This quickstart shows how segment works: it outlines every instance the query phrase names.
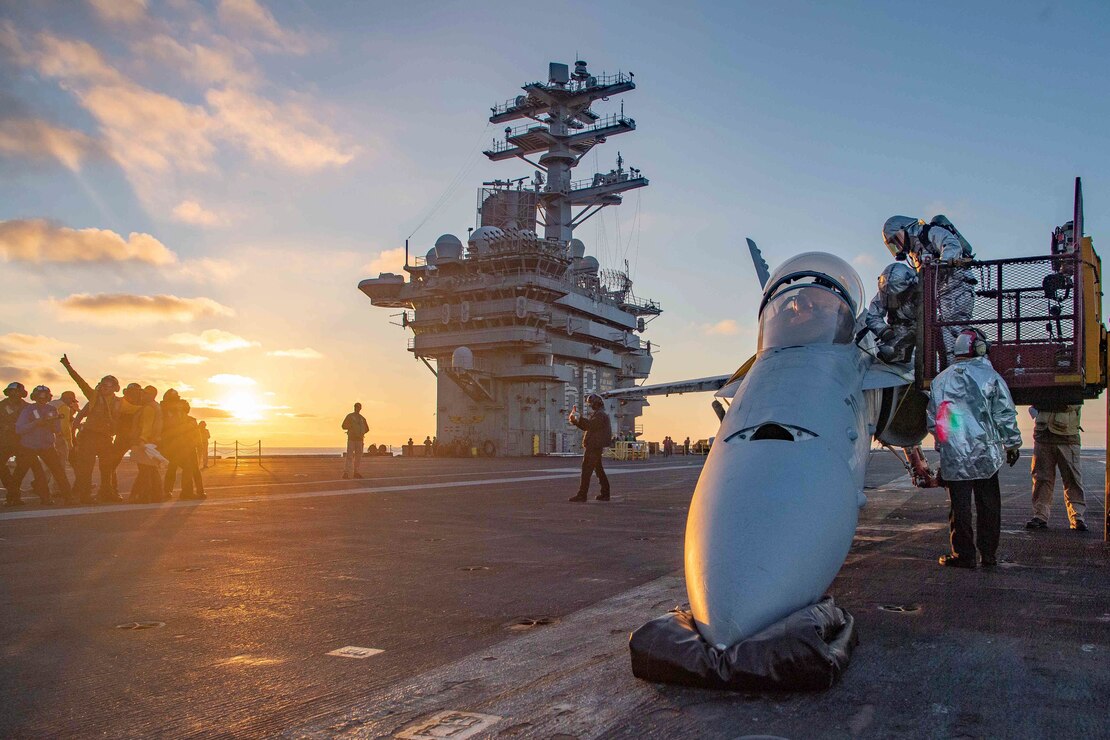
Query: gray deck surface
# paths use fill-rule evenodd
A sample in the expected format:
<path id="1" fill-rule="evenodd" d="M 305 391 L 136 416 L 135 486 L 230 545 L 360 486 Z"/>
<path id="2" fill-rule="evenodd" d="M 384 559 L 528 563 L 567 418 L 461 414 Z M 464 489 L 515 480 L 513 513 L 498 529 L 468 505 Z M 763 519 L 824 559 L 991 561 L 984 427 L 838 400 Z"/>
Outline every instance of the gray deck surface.
<path id="1" fill-rule="evenodd" d="M 446 709 L 498 716 L 481 737 L 893 737 L 1110 737 L 1110 551 L 1096 530 L 1084 535 L 1068 531 L 1059 504 L 1050 531 L 1028 533 L 1028 457 L 1003 473 L 1002 566 L 992 572 L 942 570 L 934 561 L 947 547 L 946 495 L 910 489 L 888 453 L 873 455 L 869 495 L 851 555 L 829 592 L 857 618 L 862 642 L 841 684 L 822 694 L 734 694 L 649 684 L 631 677 L 627 647 L 628 631 L 686 600 L 681 573 L 684 517 L 702 460 L 682 457 L 613 465 L 613 503 L 567 504 L 575 485 L 577 460 L 368 460 L 365 481 L 337 481 L 340 460 L 268 460 L 265 467 L 220 461 L 209 477 L 210 500 L 199 504 L 0 510 L 0 737 L 219 737 L 308 736 L 389 737 Z M 1091 526 L 1100 529 L 1103 452 L 1084 455 Z M 384 650 L 362 660 L 326 654 L 345 645 Z M 115 625 L 149 621 L 165 625 L 126 631 Z"/>

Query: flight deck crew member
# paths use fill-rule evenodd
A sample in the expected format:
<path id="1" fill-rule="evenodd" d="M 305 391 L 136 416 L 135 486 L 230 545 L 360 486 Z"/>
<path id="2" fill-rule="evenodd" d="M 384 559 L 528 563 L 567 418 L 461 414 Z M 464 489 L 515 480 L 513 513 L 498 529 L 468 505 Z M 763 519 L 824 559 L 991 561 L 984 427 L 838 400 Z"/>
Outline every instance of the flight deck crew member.
<path id="1" fill-rule="evenodd" d="M 80 415 L 85 419 L 76 438 L 73 463 L 75 472 L 74 491 L 82 503 L 92 503 L 91 484 L 93 467 L 99 462 L 100 484 L 97 500 L 102 503 L 119 503 L 123 500 L 114 489 L 112 481 L 115 467 L 121 459 L 116 456 L 113 439 L 121 412 L 132 415 L 142 408 L 115 395 L 121 388 L 115 376 L 105 375 L 93 389 L 73 368 L 67 356 L 63 355 L 60 362 L 88 400 Z"/>
<path id="2" fill-rule="evenodd" d="M 583 439 L 584 453 L 583 457 L 581 483 L 577 494 L 568 500 L 575 502 L 586 502 L 592 474 L 596 473 L 602 490 L 595 500 L 602 501 L 610 501 L 610 486 L 602 464 L 602 451 L 612 443 L 612 430 L 610 420 L 604 409 L 604 401 L 598 394 L 591 394 L 585 399 L 591 410 L 587 417 L 579 417 L 576 405 L 568 416 L 569 422 L 586 432 Z"/>
<path id="3" fill-rule="evenodd" d="M 27 392 L 22 383 L 12 382 L 3 391 L 5 398 L 0 401 L 0 478 L 6 491 L 6 505 L 21 505 L 21 493 L 8 469 L 8 460 L 13 457 L 18 458 L 21 447 L 19 434 L 16 430 L 16 425 L 24 408 L 30 405 L 26 400 Z M 42 499 L 44 490 L 48 490 L 48 483 L 38 457 L 31 459 L 31 467 L 34 477 L 33 488 Z"/>
<path id="4" fill-rule="evenodd" d="M 73 419 L 80 407 L 78 403 L 74 392 L 68 390 L 61 393 L 59 399 L 50 402 L 57 410 L 59 414 L 61 431 L 56 438 L 56 446 L 63 464 L 68 461 L 73 448 L 74 436 Z"/>
<path id="5" fill-rule="evenodd" d="M 364 447 L 364 438 L 369 429 L 367 421 L 361 414 L 362 403 L 354 403 L 353 411 L 346 416 L 341 426 L 347 433 L 348 438 L 347 449 L 343 478 L 362 478 L 359 469 Z"/>
<path id="6" fill-rule="evenodd" d="M 51 403 L 52 393 L 48 387 L 39 385 L 31 393 L 32 403 L 24 407 L 16 424 L 16 431 L 20 438 L 20 450 L 16 458 L 17 462 L 12 484 L 17 494 L 23 480 L 33 461 L 41 460 L 51 474 L 66 503 L 74 503 L 71 490 L 62 461 L 56 449 L 56 436 L 61 430 L 59 412 Z M 38 493 L 43 504 L 51 504 L 49 488 L 43 485 Z"/>
<path id="7" fill-rule="evenodd" d="M 1017 423 L 1016 410 L 1006 383 L 986 358 L 987 344 L 979 332 L 966 330 L 958 335 L 953 346 L 955 361 L 933 380 L 926 418 L 928 430 L 934 435 L 940 458 L 940 473 L 950 496 L 950 530 L 951 552 L 939 558 L 940 565 L 964 568 L 976 568 L 976 548 L 984 566 L 995 566 L 1001 523 L 1001 502 L 998 473 L 1004 459 L 1012 467 L 1019 458 L 1022 439 Z M 972 528 L 972 498 L 975 502 L 975 535 Z"/>
<path id="8" fill-rule="evenodd" d="M 918 281 L 918 275 L 911 267 L 901 262 L 895 262 L 885 268 L 878 278 L 878 291 L 870 303 L 865 316 L 866 325 L 879 341 L 878 356 L 885 362 L 904 363 L 910 361 L 916 342 L 916 326 L 919 304 L 914 289 Z"/>
<path id="9" fill-rule="evenodd" d="M 883 241 L 898 261 L 909 260 L 916 271 L 920 271 L 925 264 L 932 261 L 945 262 L 953 268 L 942 273 L 937 289 L 937 299 L 941 321 L 970 322 L 974 306 L 976 278 L 973 270 L 964 265 L 975 257 L 971 246 L 945 216 L 937 215 L 929 222 L 905 216 L 891 216 L 883 226 Z M 965 326 L 956 325 L 944 327 L 944 340 L 948 365 L 954 361 L 952 348 L 956 337 Z"/>
<path id="10" fill-rule="evenodd" d="M 207 469 L 209 466 L 209 442 L 211 435 L 207 427 L 206 421 L 198 421 L 198 459 L 201 469 Z"/>
<path id="11" fill-rule="evenodd" d="M 1072 529 L 1081 532 L 1089 530 L 1084 520 L 1085 508 L 1085 499 L 1080 466 L 1080 419 L 1081 405 L 1068 405 L 1056 410 L 1029 409 L 1034 415 L 1034 447 L 1031 471 L 1033 483 L 1032 497 L 1033 517 L 1026 525 L 1026 529 L 1047 529 L 1055 482 L 1055 473 L 1058 466 L 1063 482 L 1065 503 Z"/>

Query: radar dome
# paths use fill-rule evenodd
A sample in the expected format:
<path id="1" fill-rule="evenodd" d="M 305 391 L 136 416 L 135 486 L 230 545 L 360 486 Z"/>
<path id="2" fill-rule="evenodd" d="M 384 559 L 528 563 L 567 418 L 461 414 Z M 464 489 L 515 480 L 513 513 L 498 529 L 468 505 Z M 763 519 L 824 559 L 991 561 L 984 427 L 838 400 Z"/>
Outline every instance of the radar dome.
<path id="1" fill-rule="evenodd" d="M 426 263 L 430 265 L 436 264 L 438 261 L 438 257 L 437 250 L 434 246 L 432 249 L 429 249 L 426 255 Z"/>
<path id="2" fill-rule="evenodd" d="M 597 273 L 599 269 L 599 262 L 594 256 L 589 256 L 575 261 L 575 270 L 579 272 Z"/>
<path id="3" fill-rule="evenodd" d="M 480 254 L 484 254 L 489 251 L 492 242 L 494 242 L 504 237 L 504 233 L 500 228 L 492 226 L 482 226 L 471 233 L 468 244 Z"/>
<path id="4" fill-rule="evenodd" d="M 574 238 L 576 239 L 571 239 L 568 246 L 571 258 L 580 259 L 584 257 L 585 253 L 585 245 L 581 240 Z"/>
<path id="5" fill-rule="evenodd" d="M 461 258 L 463 249 L 461 242 L 453 236 L 449 241 L 446 235 L 437 240 L 434 250 L 436 253 L 439 261 L 450 260 L 457 260 Z"/>
<path id="6" fill-rule="evenodd" d="M 451 361 L 454 369 L 469 370 L 473 369 L 473 353 L 467 346 L 460 346 L 453 351 Z"/>
<path id="7" fill-rule="evenodd" d="M 435 245 L 436 249 L 446 248 L 448 249 L 454 247 L 461 251 L 462 247 L 462 243 L 458 237 L 452 234 L 443 234 L 436 240 Z"/>

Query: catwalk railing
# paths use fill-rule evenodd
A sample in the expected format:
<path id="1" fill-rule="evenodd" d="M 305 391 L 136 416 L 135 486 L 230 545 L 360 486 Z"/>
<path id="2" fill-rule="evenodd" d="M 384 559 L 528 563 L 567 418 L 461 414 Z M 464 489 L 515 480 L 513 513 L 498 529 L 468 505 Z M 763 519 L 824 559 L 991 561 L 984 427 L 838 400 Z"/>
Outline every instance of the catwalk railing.
<path id="1" fill-rule="evenodd" d="M 261 466 L 263 453 L 261 440 L 251 443 L 247 443 L 236 440 L 231 443 L 219 443 L 213 439 L 211 446 L 211 455 L 214 460 L 223 457 L 227 459 L 234 459 L 236 467 L 241 459 L 255 459 Z"/>

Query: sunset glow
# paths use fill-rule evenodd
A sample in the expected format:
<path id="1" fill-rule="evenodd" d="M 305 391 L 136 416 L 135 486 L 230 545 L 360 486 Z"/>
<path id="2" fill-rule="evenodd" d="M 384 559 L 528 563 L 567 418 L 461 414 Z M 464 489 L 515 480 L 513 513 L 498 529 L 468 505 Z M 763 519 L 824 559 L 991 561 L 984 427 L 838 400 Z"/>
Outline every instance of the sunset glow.
<path id="1" fill-rule="evenodd" d="M 263 406 L 257 397 L 250 391 L 236 391 L 223 397 L 220 403 L 220 407 L 230 413 L 233 419 L 244 422 L 255 422 L 264 419 Z"/>
<path id="2" fill-rule="evenodd" d="M 0 259 L 6 278 L 0 309 L 0 379 L 75 391 L 57 361 L 63 350 L 88 380 L 113 372 L 121 381 L 184 389 L 220 440 L 261 436 L 270 447 L 344 445 L 339 423 L 355 401 L 363 402 L 374 441 L 394 444 L 436 433 L 436 378 L 405 349 L 413 333 L 357 291 L 360 279 L 403 270 L 406 255 L 422 258 L 442 233 L 465 238 L 475 223 L 475 188 L 487 180 L 533 176 L 529 164 L 488 162 L 480 152 L 502 133 L 486 119 L 524 70 L 543 69 L 555 56 L 527 42 L 500 45 L 496 54 L 474 53 L 467 39 L 524 39 L 553 18 L 537 7 L 444 5 L 420 18 L 376 4 L 238 2 L 252 14 L 219 13 L 225 3 L 43 2 L 7 4 L 0 16 L 0 62 L 8 84 L 0 105 Z M 958 54 L 888 56 L 885 39 L 905 38 L 898 18 L 818 3 L 802 19 L 785 24 L 774 3 L 720 7 L 712 24 L 678 4 L 656 3 L 649 10 L 578 5 L 595 20 L 576 30 L 574 46 L 598 73 L 635 70 L 636 95 L 618 101 L 638 123 L 637 133 L 614 148 L 652 180 L 619 208 L 603 209 L 574 232 L 603 269 L 629 267 L 638 293 L 658 301 L 664 311 L 642 336 L 654 347 L 650 384 L 733 372 L 755 349 L 760 286 L 738 244 L 751 235 L 772 267 L 801 250 L 826 249 L 855 264 L 870 293 L 887 258 L 878 230 L 890 214 L 949 214 L 984 259 L 1041 253 L 1046 232 L 1070 216 L 1070 203 L 1058 197 L 1075 175 L 1085 175 L 1088 233 L 1102 246 L 1110 153 L 1098 123 L 1110 115 L 1106 96 L 1093 95 L 1076 69 L 1099 69 L 1101 7 L 1057 8 L 1052 19 L 1010 18 L 1011 32 L 983 40 L 939 15 L 932 23 Z M 719 426 L 704 395 L 656 398 L 641 419 L 645 439 L 708 438 Z M 903 111 L 920 109 L 930 94 L 956 112 L 940 126 L 906 126 Z M 608 171 L 617 155 L 600 146 L 581 163 L 582 172 Z M 1068 100 L 1070 128 L 1049 128 L 1049 119 L 1029 112 L 1056 110 Z M 782 48 L 806 49 L 782 64 Z M 743 29 L 743 44 L 720 29 Z M 1051 40 L 1079 34 L 1065 49 Z M 1084 439 L 1103 445 L 1092 424 Z M 983 89 L 1000 103 L 984 106 Z M 415 83 L 437 79 L 434 91 Z"/>

